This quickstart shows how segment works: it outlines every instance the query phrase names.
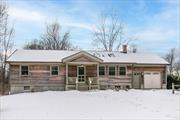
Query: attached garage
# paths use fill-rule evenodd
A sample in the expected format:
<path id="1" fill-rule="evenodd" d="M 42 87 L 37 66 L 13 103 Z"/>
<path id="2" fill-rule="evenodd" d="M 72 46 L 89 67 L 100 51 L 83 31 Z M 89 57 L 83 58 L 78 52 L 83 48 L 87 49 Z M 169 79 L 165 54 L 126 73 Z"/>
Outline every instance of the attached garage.
<path id="1" fill-rule="evenodd" d="M 145 71 L 144 74 L 144 88 L 161 88 L 161 76 L 160 72 L 150 71 Z"/>

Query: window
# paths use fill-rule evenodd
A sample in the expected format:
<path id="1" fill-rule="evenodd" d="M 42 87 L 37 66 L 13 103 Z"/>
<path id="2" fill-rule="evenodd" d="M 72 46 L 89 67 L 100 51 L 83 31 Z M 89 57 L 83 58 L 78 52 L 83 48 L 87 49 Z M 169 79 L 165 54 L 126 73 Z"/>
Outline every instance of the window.
<path id="1" fill-rule="evenodd" d="M 24 86 L 24 90 L 30 90 L 30 86 Z"/>
<path id="2" fill-rule="evenodd" d="M 51 66 L 51 75 L 58 75 L 59 71 L 59 70 L 58 66 Z"/>
<path id="3" fill-rule="evenodd" d="M 27 76 L 28 74 L 28 66 L 21 66 L 21 75 L 23 76 Z"/>
<path id="4" fill-rule="evenodd" d="M 78 68 L 79 71 L 79 75 L 84 75 L 84 67 L 78 67 L 79 69 Z"/>
<path id="5" fill-rule="evenodd" d="M 119 75 L 126 75 L 126 68 L 124 67 L 119 67 Z"/>
<path id="6" fill-rule="evenodd" d="M 114 76 L 115 74 L 115 67 L 111 66 L 110 68 L 109 66 L 109 75 L 110 75 Z"/>
<path id="7" fill-rule="evenodd" d="M 99 75 L 105 75 L 105 67 L 104 66 L 100 66 L 99 69 Z"/>

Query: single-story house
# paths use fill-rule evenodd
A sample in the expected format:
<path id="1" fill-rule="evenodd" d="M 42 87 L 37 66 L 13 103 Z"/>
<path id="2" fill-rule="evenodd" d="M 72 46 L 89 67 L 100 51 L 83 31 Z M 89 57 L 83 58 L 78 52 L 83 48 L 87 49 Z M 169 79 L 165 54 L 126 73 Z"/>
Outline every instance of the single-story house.
<path id="1" fill-rule="evenodd" d="M 56 90 L 72 90 L 77 89 L 77 90 L 100 89 L 121 89 L 125 88 L 146 89 L 158 88 L 159 89 L 166 87 L 167 72 L 166 71 L 168 63 L 163 59 L 157 55 L 152 54 L 138 53 L 128 53 L 126 48 L 121 52 L 89 51 L 77 51 L 55 50 L 15 50 L 9 58 L 8 57 L 7 63 L 9 63 L 9 67 L 10 89 L 11 93 L 17 93 L 27 91 L 33 91 Z"/>

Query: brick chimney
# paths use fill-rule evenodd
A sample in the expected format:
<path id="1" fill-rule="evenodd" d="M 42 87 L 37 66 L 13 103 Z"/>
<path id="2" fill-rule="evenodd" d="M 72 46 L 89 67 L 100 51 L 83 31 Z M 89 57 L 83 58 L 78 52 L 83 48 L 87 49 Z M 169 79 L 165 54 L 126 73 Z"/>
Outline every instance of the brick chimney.
<path id="1" fill-rule="evenodd" d="M 122 45 L 122 51 L 123 53 L 127 53 L 127 45 Z"/>

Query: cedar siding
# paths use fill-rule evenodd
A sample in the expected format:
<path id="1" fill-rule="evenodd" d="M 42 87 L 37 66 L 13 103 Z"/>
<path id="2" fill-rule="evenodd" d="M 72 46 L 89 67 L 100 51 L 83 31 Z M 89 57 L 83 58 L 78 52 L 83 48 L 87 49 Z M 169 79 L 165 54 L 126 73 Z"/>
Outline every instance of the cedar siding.
<path id="1" fill-rule="evenodd" d="M 86 66 L 86 76 L 89 77 L 96 77 L 97 75 L 97 66 L 96 65 L 92 65 L 90 66 Z"/>
<path id="2" fill-rule="evenodd" d="M 99 66 L 104 66 L 105 68 L 105 75 L 103 76 L 99 76 L 99 78 L 100 86 L 104 88 L 105 90 L 107 87 L 114 88 L 117 86 L 119 86 L 128 85 L 131 89 L 132 85 L 132 65 L 128 64 L 103 64 Z M 126 75 L 119 75 L 119 67 L 125 67 L 126 69 Z M 115 75 L 111 76 L 110 74 L 109 76 L 109 67 L 111 66 L 115 67 Z"/>
<path id="3" fill-rule="evenodd" d="M 22 65 L 10 65 L 10 83 L 12 87 L 12 89 L 16 86 L 17 86 L 21 89 L 19 91 L 18 88 L 16 92 L 22 91 L 23 88 L 21 88 L 25 86 L 29 86 L 35 91 L 42 91 L 46 89 L 52 90 L 55 89 L 60 90 L 64 90 L 65 86 L 65 66 L 63 65 L 58 65 L 60 69 L 59 70 L 59 75 L 54 75 L 56 76 L 51 75 L 51 73 L 50 69 L 51 65 L 31 65 L 25 64 L 29 66 L 29 74 L 26 76 L 21 76 L 20 72 L 20 66 Z"/>
<path id="4" fill-rule="evenodd" d="M 75 65 L 69 65 L 68 68 L 68 76 L 71 77 L 76 77 L 77 75 L 77 66 Z"/>
<path id="5" fill-rule="evenodd" d="M 10 68 L 10 83 L 12 86 L 16 86 L 16 85 L 20 87 L 26 86 L 37 87 L 47 87 L 58 89 L 58 87 L 62 90 L 66 89 L 65 88 L 66 82 L 65 83 L 66 77 L 65 79 L 66 74 L 66 70 L 65 65 L 58 65 L 59 67 L 59 75 L 55 76 L 51 75 L 51 65 L 35 65 L 29 64 L 31 65 L 25 64 L 29 66 L 29 75 L 27 76 L 21 76 L 20 71 L 20 66 L 22 65 L 11 65 Z M 161 76 L 162 84 L 165 83 L 165 66 L 157 66 L 159 67 L 153 66 L 147 66 L 149 67 L 143 66 L 137 66 L 132 69 L 132 64 L 114 64 L 116 65 L 108 64 L 101 64 L 98 66 L 104 66 L 105 68 L 105 75 L 101 76 L 99 76 L 99 84 L 102 89 L 107 89 L 108 87 L 113 89 L 117 86 L 123 86 L 121 87 L 128 85 L 130 88 L 133 87 L 133 75 L 132 77 L 133 72 L 139 72 L 143 73 L 145 71 L 157 71 L 161 72 Z M 86 69 L 86 77 L 87 81 L 89 77 L 97 77 L 98 73 L 97 72 L 97 65 L 85 65 Z M 68 77 L 71 78 L 76 78 L 77 76 L 77 66 L 79 65 L 69 65 L 68 68 Z M 116 75 L 114 76 L 109 76 L 109 66 L 115 66 L 116 71 Z M 126 68 L 126 75 L 124 76 L 119 75 L 119 69 L 117 69 L 121 66 L 127 67 Z M 70 85 L 75 85 L 75 79 L 72 80 L 74 81 L 69 82 Z M 143 78 L 141 78 L 141 84 L 143 84 Z"/>

